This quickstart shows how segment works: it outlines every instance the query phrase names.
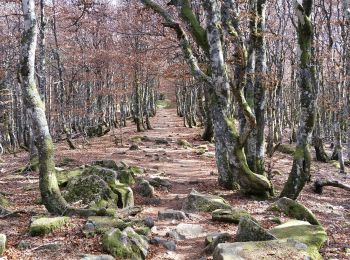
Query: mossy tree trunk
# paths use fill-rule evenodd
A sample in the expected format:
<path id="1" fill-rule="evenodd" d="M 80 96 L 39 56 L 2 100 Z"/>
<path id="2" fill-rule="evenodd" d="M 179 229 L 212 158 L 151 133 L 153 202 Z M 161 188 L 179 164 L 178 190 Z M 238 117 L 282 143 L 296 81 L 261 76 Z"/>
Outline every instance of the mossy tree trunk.
<path id="1" fill-rule="evenodd" d="M 313 6 L 313 0 L 303 0 L 302 2 L 295 0 L 295 9 L 298 20 L 297 31 L 298 39 L 298 43 L 300 50 L 299 74 L 300 106 L 301 110 L 300 121 L 300 125 L 298 130 L 296 150 L 293 160 L 293 165 L 286 184 L 285 185 L 280 196 L 295 199 L 298 197 L 304 186 L 310 178 L 310 168 L 311 164 L 310 143 L 315 121 L 315 108 L 316 96 L 315 71 L 312 62 L 313 28 L 311 19 L 311 15 Z"/>
<path id="2" fill-rule="evenodd" d="M 222 186 L 232 189 L 237 183 L 242 190 L 248 193 L 263 196 L 268 196 L 272 190 L 272 186 L 269 180 L 265 176 L 255 174 L 249 169 L 244 152 L 244 147 L 247 136 L 251 130 L 255 125 L 255 118 L 243 94 L 243 88 L 245 81 L 245 72 L 244 63 L 247 59 L 239 57 L 237 59 L 238 68 L 236 72 L 239 77 L 234 78 L 239 80 L 237 85 L 228 77 L 227 66 L 223 50 L 224 46 L 222 26 L 221 20 L 226 21 L 228 31 L 238 48 L 237 52 L 240 56 L 245 57 L 246 53 L 243 44 L 242 38 L 237 36 L 236 28 L 232 27 L 232 13 L 235 10 L 233 1 L 228 0 L 223 3 L 215 0 L 209 0 L 205 1 L 204 5 L 207 17 L 207 30 L 203 32 L 207 36 L 206 40 L 196 41 L 203 49 L 207 56 L 211 72 L 210 76 L 203 72 L 199 66 L 196 58 L 193 54 L 191 44 L 185 31 L 178 22 L 177 23 L 166 10 L 152 0 L 140 0 L 146 5 L 162 16 L 165 20 L 167 26 L 175 30 L 186 60 L 193 74 L 197 80 L 204 81 L 209 90 L 210 96 L 210 107 L 213 121 L 215 138 L 216 160 L 219 173 L 219 181 Z M 244 133 L 240 135 L 238 131 L 236 119 L 232 116 L 231 105 L 232 96 L 233 96 L 247 118 L 247 120 L 251 127 Z M 202 29 L 191 10 L 186 7 L 186 17 L 184 20 L 190 25 L 190 30 L 195 39 L 202 35 Z M 224 15 L 220 16 L 223 11 Z"/>
<path id="3" fill-rule="evenodd" d="M 25 107 L 32 120 L 34 135 L 36 139 L 36 145 L 38 150 L 39 164 L 39 185 L 42 201 L 48 211 L 54 214 L 69 215 L 73 214 L 86 215 L 95 215 L 99 213 L 95 210 L 77 209 L 69 207 L 67 203 L 61 195 L 58 185 L 55 173 L 54 152 L 54 148 L 51 136 L 49 130 L 45 114 L 45 108 L 38 91 L 35 80 L 35 56 L 37 41 L 37 31 L 35 9 L 35 0 L 22 0 L 22 8 L 24 16 L 24 29 L 21 44 L 21 55 L 19 72 L 22 90 L 22 96 Z"/>

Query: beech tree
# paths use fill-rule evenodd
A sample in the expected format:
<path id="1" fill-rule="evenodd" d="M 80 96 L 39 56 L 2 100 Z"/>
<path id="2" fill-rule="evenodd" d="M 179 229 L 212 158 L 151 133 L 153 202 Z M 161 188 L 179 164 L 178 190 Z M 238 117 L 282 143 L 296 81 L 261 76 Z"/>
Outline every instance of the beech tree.
<path id="1" fill-rule="evenodd" d="M 219 173 L 219 183 L 226 188 L 233 188 L 237 185 L 247 193 L 267 196 L 272 193 L 272 185 L 266 177 L 252 172 L 247 163 L 244 148 L 249 134 L 256 125 L 256 119 L 243 94 L 243 89 L 245 82 L 246 50 L 239 26 L 239 17 L 236 12 L 235 1 L 218 1 L 212 0 L 204 1 L 204 7 L 207 20 L 207 25 L 205 29 L 200 25 L 191 8 L 189 1 L 171 1 L 178 9 L 181 17 L 188 25 L 193 36 L 192 40 L 198 44 L 206 55 L 209 62 L 210 73 L 208 74 L 199 67 L 198 62 L 193 52 L 188 35 L 180 22 L 176 21 L 166 9 L 153 1 L 142 0 L 142 2 L 164 18 L 166 26 L 171 28 L 175 31 L 187 62 L 197 80 L 205 82 L 205 87 L 209 89 L 212 115 L 214 128 L 215 140 L 216 161 Z M 245 116 L 249 126 L 244 133 L 239 134 L 237 120 L 230 111 L 230 103 L 232 96 Z M 236 64 L 234 76 L 231 75 L 224 50 L 228 47 L 226 41 L 235 46 Z"/>
<path id="2" fill-rule="evenodd" d="M 315 123 L 316 114 L 315 109 L 315 105 L 317 93 L 316 85 L 314 62 L 312 50 L 313 40 L 312 10 L 313 6 L 313 0 L 295 0 L 295 10 L 297 17 L 297 26 L 298 44 L 300 49 L 299 60 L 299 76 L 298 83 L 300 91 L 300 105 L 301 111 L 299 127 L 297 137 L 297 144 L 293 162 L 293 166 L 288 179 L 280 196 L 295 199 L 298 197 L 305 184 L 310 178 L 311 155 L 310 150 L 310 143 L 313 130 Z"/>

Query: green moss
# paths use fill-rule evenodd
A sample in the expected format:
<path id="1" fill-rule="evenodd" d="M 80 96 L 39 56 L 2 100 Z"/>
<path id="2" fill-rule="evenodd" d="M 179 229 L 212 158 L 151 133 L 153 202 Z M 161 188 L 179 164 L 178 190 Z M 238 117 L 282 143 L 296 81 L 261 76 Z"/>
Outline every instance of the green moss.
<path id="1" fill-rule="evenodd" d="M 305 244 L 308 246 L 307 251 L 312 258 L 313 259 L 322 259 L 318 252 L 327 239 L 327 235 L 325 231 L 322 226 L 318 225 L 312 225 L 304 221 L 293 220 L 286 223 L 276 227 L 269 232 L 274 235 L 279 239 L 286 239 L 291 238 L 295 240 Z"/>
<path id="2" fill-rule="evenodd" d="M 128 226 L 129 226 L 128 223 L 127 223 L 120 219 L 114 217 L 102 216 L 91 216 L 88 218 L 88 222 L 92 223 L 95 227 L 95 232 L 98 234 L 103 234 L 112 228 L 117 228 L 121 230 L 122 230 Z"/>
<path id="3" fill-rule="evenodd" d="M 217 221 L 232 223 L 238 224 L 240 220 L 241 217 L 245 216 L 251 218 L 252 218 L 250 214 L 246 210 L 242 209 L 218 209 L 212 212 L 212 220 Z"/>
<path id="4" fill-rule="evenodd" d="M 340 164 L 338 160 L 331 160 L 330 163 L 331 165 L 338 169 L 340 169 Z"/>
<path id="5" fill-rule="evenodd" d="M 123 208 L 129 206 L 133 206 L 134 204 L 134 200 L 133 193 L 129 186 L 119 182 L 120 181 L 116 181 L 112 184 L 110 184 L 112 191 L 118 194 L 118 206 L 119 208 Z"/>
<path id="6" fill-rule="evenodd" d="M 33 221 L 30 226 L 29 230 L 29 234 L 32 236 L 36 236 L 48 234 L 57 229 L 61 227 L 70 221 L 70 217 L 55 217 L 51 218 L 47 217 L 42 217 L 44 218 L 39 218 Z"/>
<path id="7" fill-rule="evenodd" d="M 65 186 L 70 180 L 77 177 L 82 175 L 83 170 L 81 169 L 73 169 L 75 170 L 70 170 L 58 172 L 56 172 L 56 176 L 58 184 L 61 187 Z"/>
<path id="8" fill-rule="evenodd" d="M 129 139 L 129 140 L 134 143 L 141 143 L 143 139 L 143 137 L 141 136 L 134 136 Z"/>
<path id="9" fill-rule="evenodd" d="M 136 253 L 135 252 L 135 247 L 133 247 L 124 243 L 125 235 L 118 229 L 112 229 L 108 232 L 104 234 L 102 241 L 103 249 L 105 250 L 114 256 L 114 257 L 124 259 L 140 259 L 140 256 Z"/>
<path id="10" fill-rule="evenodd" d="M 118 175 L 118 180 L 122 183 L 129 185 L 131 185 L 135 184 L 135 180 L 133 174 L 133 172 L 128 170 L 121 170 Z"/>
<path id="11" fill-rule="evenodd" d="M 144 173 L 144 169 L 140 167 L 136 166 L 130 166 L 129 169 L 130 172 L 135 175 L 138 174 L 142 174 Z"/>
<path id="12" fill-rule="evenodd" d="M 0 206 L 3 207 L 8 207 L 9 206 L 9 202 L 8 201 L 4 196 L 0 194 Z"/>

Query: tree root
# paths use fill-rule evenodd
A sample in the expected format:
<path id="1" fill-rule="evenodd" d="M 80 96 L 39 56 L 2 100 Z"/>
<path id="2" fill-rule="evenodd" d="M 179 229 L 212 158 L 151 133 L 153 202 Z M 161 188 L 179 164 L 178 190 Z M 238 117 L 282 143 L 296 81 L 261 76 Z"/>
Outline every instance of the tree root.
<path id="1" fill-rule="evenodd" d="M 350 191 L 350 185 L 345 184 L 340 182 L 337 180 L 326 180 L 328 179 L 323 180 L 319 179 L 315 181 L 314 186 L 314 191 L 319 194 L 322 194 L 324 185 L 325 186 L 329 186 L 336 187 L 343 189 L 347 191 Z"/>

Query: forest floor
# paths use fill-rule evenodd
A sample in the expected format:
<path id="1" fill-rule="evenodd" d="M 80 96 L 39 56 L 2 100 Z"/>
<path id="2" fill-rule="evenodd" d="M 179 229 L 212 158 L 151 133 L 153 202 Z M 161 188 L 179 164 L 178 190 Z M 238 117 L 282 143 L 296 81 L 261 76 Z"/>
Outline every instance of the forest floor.
<path id="1" fill-rule="evenodd" d="M 144 205 L 144 209 L 138 216 L 152 216 L 155 220 L 156 232 L 161 236 L 181 222 L 199 224 L 203 226 L 206 233 L 217 232 L 228 232 L 234 235 L 237 229 L 237 225 L 231 224 L 220 224 L 211 220 L 211 215 L 207 213 L 199 213 L 188 219 L 179 221 L 157 221 L 157 211 L 164 209 L 181 209 L 184 198 L 194 189 L 201 192 L 221 195 L 233 206 L 247 209 L 263 227 L 268 228 L 274 225 L 272 213 L 265 210 L 275 199 L 260 202 L 254 198 L 247 197 L 235 191 L 224 190 L 218 186 L 213 145 L 209 145 L 209 152 L 200 155 L 195 148 L 185 148 L 177 144 L 178 139 L 184 139 L 194 145 L 206 144 L 200 138 L 201 128 L 185 128 L 181 118 L 177 117 L 175 109 L 160 109 L 156 117 L 152 119 L 153 130 L 137 133 L 134 126 L 130 122 L 128 127 L 122 129 L 123 133 L 123 145 L 117 146 L 114 142 L 113 133 L 97 138 L 89 139 L 89 145 L 82 146 L 84 140 L 75 140 L 81 147 L 76 150 L 70 150 L 65 142 L 56 144 L 55 156 L 57 163 L 66 158 L 76 159 L 72 167 L 89 163 L 93 160 L 105 159 L 122 160 L 130 165 L 136 165 L 146 169 L 145 176 L 160 173 L 171 181 L 172 187 L 168 189 L 162 188 L 156 188 L 156 195 L 160 200 L 158 205 L 150 205 L 141 197 L 135 194 L 135 205 Z M 85 238 L 81 230 L 86 220 L 74 217 L 71 223 L 49 235 L 42 237 L 30 237 L 27 232 L 32 215 L 46 214 L 45 208 L 37 203 L 39 197 L 38 184 L 38 173 L 32 172 L 24 174 L 14 173 L 18 167 L 25 165 L 28 160 L 28 155 L 24 151 L 13 155 L 6 155 L 1 158 L 3 162 L 0 167 L 0 191 L 5 193 L 10 202 L 9 209 L 26 211 L 26 213 L 0 220 L 0 233 L 7 234 L 8 242 L 5 259 L 79 259 L 79 255 L 84 253 L 97 254 L 102 253 L 100 237 Z M 329 239 L 321 251 L 325 259 L 350 259 L 350 194 L 340 189 L 326 187 L 322 195 L 315 194 L 312 190 L 312 182 L 307 185 L 298 200 L 312 210 L 326 229 Z M 200 237 L 178 241 L 176 252 L 167 251 L 161 246 L 152 246 L 147 259 L 206 259 L 203 255 L 205 233 Z M 282 174 L 272 178 L 278 195 L 288 176 L 292 163 L 292 156 L 276 152 L 273 158 L 268 160 L 274 170 L 279 170 Z M 312 162 L 312 180 L 321 177 L 334 177 L 350 185 L 350 179 L 340 175 L 335 167 L 330 164 Z M 140 150 L 132 151 L 128 149 L 132 143 L 129 139 L 136 136 L 144 136 L 169 139 L 169 144 L 156 144 L 152 142 L 139 143 Z M 21 250 L 17 248 L 19 241 L 29 241 L 30 249 Z M 39 246 L 51 243 L 58 245 L 44 249 Z M 281 220 L 285 221 L 287 217 L 281 216 Z M 120 135 L 119 129 L 114 134 Z"/>

